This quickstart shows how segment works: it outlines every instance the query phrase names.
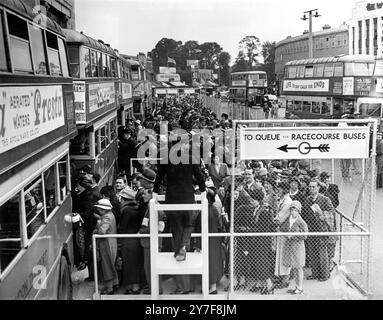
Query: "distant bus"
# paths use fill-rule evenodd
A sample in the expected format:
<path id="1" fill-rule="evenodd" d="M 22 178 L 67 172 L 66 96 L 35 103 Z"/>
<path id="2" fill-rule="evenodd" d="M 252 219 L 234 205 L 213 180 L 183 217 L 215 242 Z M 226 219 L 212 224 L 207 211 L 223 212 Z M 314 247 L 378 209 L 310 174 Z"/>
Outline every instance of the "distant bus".
<path id="1" fill-rule="evenodd" d="M 117 111 L 119 107 L 119 89 L 121 82 L 118 69 L 119 63 L 119 58 L 111 47 L 75 30 L 65 29 L 64 31 L 68 47 L 70 64 L 74 80 L 73 85 L 76 114 L 77 136 L 70 141 L 70 153 L 71 161 L 76 168 L 77 172 L 86 165 L 90 166 L 92 170 L 100 175 L 99 186 L 113 185 L 117 172 Z"/>
<path id="2" fill-rule="evenodd" d="M 265 94 L 268 85 L 266 72 L 260 71 L 249 71 L 247 72 L 237 72 L 231 74 L 231 86 L 229 89 L 229 98 L 232 102 L 245 104 L 249 106 L 261 106 L 261 97 Z"/>
<path id="3" fill-rule="evenodd" d="M 72 299 L 72 289 L 70 273 L 73 261 L 72 238 L 72 225 L 64 222 L 64 215 L 71 212 L 72 203 L 71 194 L 69 154 L 69 140 L 76 135 L 76 130 L 73 99 L 73 87 L 68 64 L 65 37 L 57 24 L 41 14 L 36 16 L 32 9 L 18 1 L 0 0 L 0 299 Z"/>
<path id="4" fill-rule="evenodd" d="M 320 118 L 340 118 L 347 113 L 360 112 L 362 116 L 372 116 L 372 113 L 380 117 L 381 115 L 381 99 L 378 94 L 371 98 L 375 85 L 374 75 L 375 63 L 375 56 L 359 56 L 345 55 L 331 57 L 300 60 L 288 62 L 285 67 L 285 73 L 283 83 L 282 96 L 286 101 L 286 110 L 288 114 L 293 114 L 303 119 Z"/>

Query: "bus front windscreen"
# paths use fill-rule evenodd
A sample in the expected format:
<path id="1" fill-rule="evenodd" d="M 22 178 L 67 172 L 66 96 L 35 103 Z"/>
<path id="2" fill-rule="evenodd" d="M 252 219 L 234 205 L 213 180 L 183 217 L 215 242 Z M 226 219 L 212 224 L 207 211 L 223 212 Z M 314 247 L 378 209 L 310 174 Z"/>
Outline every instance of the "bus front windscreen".
<path id="1" fill-rule="evenodd" d="M 380 118 L 382 114 L 382 104 L 380 103 L 361 103 L 359 107 L 359 111 L 362 117 L 363 116 L 376 117 Z"/>

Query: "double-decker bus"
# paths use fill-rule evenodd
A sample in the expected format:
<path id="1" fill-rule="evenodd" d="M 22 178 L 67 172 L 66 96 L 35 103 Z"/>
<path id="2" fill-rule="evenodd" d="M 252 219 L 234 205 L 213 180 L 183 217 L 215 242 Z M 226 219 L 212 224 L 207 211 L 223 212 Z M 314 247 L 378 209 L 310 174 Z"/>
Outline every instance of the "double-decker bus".
<path id="1" fill-rule="evenodd" d="M 117 172 L 117 111 L 119 107 L 119 89 L 121 82 L 118 71 L 119 59 L 116 53 L 109 45 L 105 45 L 101 40 L 97 40 L 74 30 L 64 29 L 68 48 L 70 65 L 72 72 L 75 109 L 78 134 L 70 142 L 70 153 L 71 161 L 78 171 L 86 165 L 90 166 L 92 170 L 100 175 L 99 186 L 112 185 Z"/>
<path id="2" fill-rule="evenodd" d="M 267 76 L 266 72 L 260 71 L 249 71 L 245 72 L 237 72 L 231 74 L 231 86 L 229 90 L 229 98 L 232 102 L 245 104 L 249 106 L 260 106 L 261 104 L 262 97 L 265 93 L 268 85 L 267 80 Z"/>
<path id="3" fill-rule="evenodd" d="M 72 203 L 71 194 L 69 152 L 69 140 L 76 135 L 75 115 L 73 100 L 73 86 L 68 64 L 65 38 L 59 26 L 42 14 L 36 14 L 26 5 L 19 0 L 0 0 L 0 299 L 71 299 L 72 291 L 70 275 L 72 261 L 72 226 L 64 221 L 64 216 L 71 211 Z"/>
<path id="4" fill-rule="evenodd" d="M 357 106 L 355 110 L 360 113 L 360 117 L 364 118 L 366 117 L 370 117 L 378 119 L 379 123 L 379 128 L 382 132 L 383 128 L 380 124 L 382 120 L 383 114 L 383 56 L 378 56 L 375 60 L 375 64 L 372 81 L 370 94 L 369 97 L 363 98 L 358 99 Z"/>
<path id="5" fill-rule="evenodd" d="M 288 62 L 285 67 L 285 74 L 283 82 L 282 96 L 286 101 L 286 109 L 288 113 L 293 114 L 303 119 L 312 118 L 339 118 L 346 113 L 359 112 L 363 115 L 368 115 L 370 108 L 374 108 L 375 102 L 371 100 L 371 92 L 373 88 L 373 75 L 375 64 L 375 56 L 354 55 L 341 55 L 332 57 L 298 60 Z"/>
<path id="6" fill-rule="evenodd" d="M 131 76 L 132 71 L 131 68 L 132 63 L 130 60 L 123 58 L 116 49 L 115 52 L 118 58 L 118 72 L 119 80 L 117 90 L 118 108 L 117 115 L 117 126 L 126 126 L 126 119 L 131 119 L 134 117 L 133 110 L 133 92 Z"/>

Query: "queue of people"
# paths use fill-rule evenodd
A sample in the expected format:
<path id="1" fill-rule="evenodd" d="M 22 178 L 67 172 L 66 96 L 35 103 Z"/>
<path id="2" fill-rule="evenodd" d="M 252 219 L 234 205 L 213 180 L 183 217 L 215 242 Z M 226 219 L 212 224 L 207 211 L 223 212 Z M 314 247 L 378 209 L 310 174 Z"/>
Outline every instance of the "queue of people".
<path id="1" fill-rule="evenodd" d="M 119 285 L 126 288 L 125 294 L 150 294 L 150 242 L 148 238 L 134 238 L 135 234 L 149 234 L 149 201 L 163 194 L 167 203 L 194 203 L 194 195 L 199 194 L 209 202 L 209 233 L 229 232 L 233 222 L 235 233 L 263 233 L 270 234 L 256 237 L 236 236 L 234 244 L 234 262 L 235 290 L 245 289 L 250 281 L 253 285 L 249 291 L 272 295 L 275 289 L 287 289 L 290 294 L 301 294 L 303 290 L 303 278 L 327 281 L 335 265 L 334 260 L 336 238 L 328 236 L 299 236 L 298 233 L 336 231 L 336 208 L 339 204 L 339 187 L 330 183 L 329 174 L 310 167 L 306 161 L 242 161 L 234 168 L 226 158 L 214 153 L 214 145 L 217 141 L 212 142 L 211 164 L 200 161 L 198 165 L 191 160 L 188 164 L 158 163 L 149 160 L 139 163 L 131 160 L 137 157 L 137 150 L 145 141 L 138 141 L 140 130 L 148 128 L 160 134 L 163 121 L 167 121 L 169 131 L 179 128 L 186 130 L 191 136 L 194 129 L 211 129 L 227 130 L 231 128 L 231 122 L 224 113 L 220 119 L 202 105 L 200 101 L 187 98 L 179 100 L 173 99 L 158 102 L 142 124 L 133 120 L 127 121 L 127 126 L 119 129 L 119 160 L 120 175 L 115 182 L 115 186 L 98 191 L 97 176 L 85 168 L 78 177 L 78 191 L 74 203 L 84 222 L 83 234 L 79 234 L 78 239 L 85 239 L 84 244 L 77 246 L 77 265 L 88 265 L 90 278 L 92 280 L 91 238 L 93 233 L 110 234 L 116 232 L 133 236 L 125 239 L 103 242 L 99 240 L 97 263 L 104 286 L 103 294 L 113 294 Z M 191 233 L 200 231 L 200 219 L 196 211 L 164 212 L 160 214 L 158 231 L 172 233 L 172 240 L 162 239 L 159 249 L 165 252 L 174 252 L 174 259 L 180 263 L 187 259 L 188 252 L 201 250 L 200 241 L 191 237 Z M 209 281 L 211 294 L 217 293 L 217 285 L 229 271 L 229 245 L 228 236 L 209 238 Z M 177 294 L 188 294 L 198 286 L 192 276 L 175 276 Z M 293 236 L 272 236 L 276 232 L 297 233 Z M 231 200 L 234 196 L 234 213 L 231 212 Z M 164 289 L 160 282 L 160 293 Z M 232 187 L 232 173 L 235 177 Z M 186 139 L 185 146 L 191 141 Z M 234 221 L 229 221 L 232 214 Z M 176 142 L 168 142 L 170 146 Z"/>

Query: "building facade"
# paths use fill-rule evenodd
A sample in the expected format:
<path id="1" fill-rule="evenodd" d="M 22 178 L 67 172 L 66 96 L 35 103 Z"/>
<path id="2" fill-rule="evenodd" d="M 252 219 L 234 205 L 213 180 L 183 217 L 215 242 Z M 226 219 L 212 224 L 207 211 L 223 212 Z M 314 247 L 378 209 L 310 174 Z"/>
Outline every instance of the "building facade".
<path id="1" fill-rule="evenodd" d="M 361 55 L 372 55 L 377 56 L 383 54 L 383 2 L 370 3 L 366 1 L 362 1 L 355 4 L 357 5 L 352 9 L 352 16 L 349 22 L 349 35 L 350 41 L 349 46 L 350 54 Z"/>
<path id="2" fill-rule="evenodd" d="M 24 0 L 24 2 L 33 8 L 40 11 L 51 19 L 58 23 L 62 28 L 71 29 L 75 29 L 75 11 L 74 0 Z"/>
<path id="3" fill-rule="evenodd" d="M 347 24 L 343 24 L 336 28 L 332 28 L 328 25 L 324 26 L 321 31 L 313 32 L 313 58 L 317 58 L 326 57 L 344 54 L 349 54 L 349 32 Z M 302 35 L 294 37 L 289 37 L 281 41 L 276 44 L 275 59 L 275 70 L 277 83 L 280 83 L 284 74 L 284 68 L 286 63 L 294 60 L 309 59 L 309 34 L 306 32 Z"/>

